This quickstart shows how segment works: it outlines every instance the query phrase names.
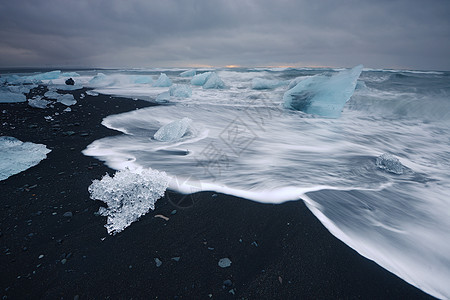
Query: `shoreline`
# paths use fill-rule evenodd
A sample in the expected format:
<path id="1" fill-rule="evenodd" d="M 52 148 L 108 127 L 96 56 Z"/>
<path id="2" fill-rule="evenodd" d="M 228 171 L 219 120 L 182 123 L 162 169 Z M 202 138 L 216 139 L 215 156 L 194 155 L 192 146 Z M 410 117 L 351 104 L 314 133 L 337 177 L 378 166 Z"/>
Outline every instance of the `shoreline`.
<path id="1" fill-rule="evenodd" d="M 65 106 L 57 103 L 53 109 L 34 109 L 26 103 L 0 103 L 1 134 L 12 136 L 22 141 L 43 144 L 52 150 L 40 164 L 0 182 L 0 189 L 2 196 L 0 215 L 0 264 L 3 268 L 0 277 L 0 295 L 10 298 L 60 298 L 71 299 L 78 295 L 80 299 L 101 298 L 139 298 L 187 299 L 220 298 L 269 299 L 322 298 L 433 298 L 359 254 L 329 233 L 301 200 L 277 204 L 263 204 L 223 194 L 204 192 L 187 197 L 170 191 L 156 202 L 156 209 L 151 211 L 116 236 L 109 236 L 104 227 L 107 218 L 94 215 L 102 203 L 90 199 L 87 189 L 93 180 L 115 172 L 99 161 L 81 153 L 90 143 L 105 136 L 120 134 L 101 125 L 102 119 L 108 115 L 151 106 L 150 102 L 103 95 L 80 98 L 84 90 L 65 92 L 73 94 L 78 103 L 71 107 L 72 112 L 62 113 Z M 229 258 L 233 264 L 226 268 L 218 267 L 220 258 Z M 172 205 L 182 200 L 194 202 L 186 208 Z M 51 122 L 47 122 L 43 117 L 56 112 L 61 113 Z M 169 217 L 168 221 L 154 216 L 159 214 Z M 158 268 L 155 262 L 156 258 L 163 263 Z M 64 217 L 65 212 L 72 212 L 72 217 Z"/>

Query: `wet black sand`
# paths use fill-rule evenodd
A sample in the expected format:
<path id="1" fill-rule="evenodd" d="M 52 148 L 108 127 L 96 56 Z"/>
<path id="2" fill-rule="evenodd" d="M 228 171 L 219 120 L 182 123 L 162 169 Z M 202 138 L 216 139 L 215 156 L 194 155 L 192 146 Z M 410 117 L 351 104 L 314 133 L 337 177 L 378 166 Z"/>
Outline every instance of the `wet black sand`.
<path id="1" fill-rule="evenodd" d="M 151 105 L 150 103 L 106 96 L 79 98 L 82 91 L 73 91 L 78 102 L 69 113 L 62 113 L 63 105 L 44 110 L 29 107 L 26 103 L 0 104 L 0 135 L 11 135 L 23 141 L 46 144 L 52 151 L 40 164 L 0 182 L 0 296 L 9 299 L 104 299 L 221 299 L 226 298 L 253 299 L 352 298 L 429 298 L 426 294 L 361 256 L 330 234 L 300 200 L 279 205 L 265 205 L 226 195 L 206 192 L 187 197 L 169 192 L 157 202 L 155 211 L 150 212 L 120 234 L 109 237 L 104 226 L 106 218 L 93 215 L 102 203 L 90 199 L 87 189 L 93 180 L 113 171 L 94 158 L 84 156 L 81 151 L 96 139 L 118 133 L 99 124 L 105 116 Z M 218 267 L 220 258 L 229 258 L 233 263 L 227 268 Z M 44 116 L 61 113 L 48 123 Z M 153 217 L 158 214 L 170 217 L 168 221 Z M 163 262 L 157 268 L 155 258 Z M 63 216 L 67 212 L 72 212 L 72 217 Z"/>

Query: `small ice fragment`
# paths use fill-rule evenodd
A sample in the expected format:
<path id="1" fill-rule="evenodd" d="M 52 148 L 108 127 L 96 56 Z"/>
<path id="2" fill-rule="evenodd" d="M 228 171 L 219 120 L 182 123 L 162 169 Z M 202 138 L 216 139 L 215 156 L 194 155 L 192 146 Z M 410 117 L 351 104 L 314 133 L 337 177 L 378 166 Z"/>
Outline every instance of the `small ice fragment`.
<path id="1" fill-rule="evenodd" d="M 68 107 L 62 111 L 66 112 L 71 112 L 72 111 L 70 107 Z"/>
<path id="2" fill-rule="evenodd" d="M 218 263 L 218 265 L 222 268 L 230 267 L 232 262 L 231 261 L 229 258 L 221 258 Z"/>
<path id="3" fill-rule="evenodd" d="M 169 178 L 165 173 L 150 169 L 145 169 L 133 171 L 126 169 L 116 172 L 113 178 L 107 174 L 100 180 L 94 180 L 92 184 L 88 188 L 91 198 L 95 200 L 100 200 L 106 203 L 107 207 L 101 207 L 98 212 L 101 215 L 108 217 L 106 227 L 109 234 L 114 234 L 119 233 L 150 210 L 154 210 L 156 201 L 163 196 L 167 187 L 169 182 Z"/>
<path id="4" fill-rule="evenodd" d="M 169 90 L 170 96 L 172 96 L 180 98 L 189 98 L 192 94 L 192 89 L 187 85 L 173 85 Z"/>
<path id="5" fill-rule="evenodd" d="M 86 91 L 86 94 L 90 96 L 98 96 L 99 94 L 91 90 L 87 90 L 89 91 Z"/>
<path id="6" fill-rule="evenodd" d="M 188 133 L 190 132 L 189 129 L 191 125 L 192 120 L 188 118 L 183 118 L 183 119 L 172 122 L 163 126 L 154 134 L 154 138 L 159 141 L 168 142 L 172 142 L 176 141 L 180 139 Z"/>
<path id="7" fill-rule="evenodd" d="M 383 169 L 389 172 L 400 175 L 403 174 L 403 166 L 399 160 L 391 154 L 386 153 L 376 158 L 376 164 L 378 168 Z"/>
<path id="8" fill-rule="evenodd" d="M 168 87 L 172 85 L 172 82 L 165 73 L 161 73 L 158 79 L 153 84 L 154 87 Z"/>
<path id="9" fill-rule="evenodd" d="M 158 258 L 154 258 L 156 266 L 156 267 L 160 267 L 162 265 L 162 261 Z"/>
<path id="10" fill-rule="evenodd" d="M 204 85 L 203 86 L 204 89 L 222 89 L 226 86 L 225 85 L 221 78 L 214 72 L 208 77 L 208 78 Z"/>
<path id="11" fill-rule="evenodd" d="M 196 70 L 194 69 L 190 69 L 192 70 L 188 70 L 183 72 L 178 75 L 181 77 L 192 77 L 196 75 Z"/>
<path id="12" fill-rule="evenodd" d="M 44 109 L 48 107 L 46 106 L 51 103 L 51 102 L 47 100 L 41 99 L 41 97 L 37 96 L 33 98 L 28 100 L 28 101 L 29 106 L 36 108 Z"/>
<path id="13" fill-rule="evenodd" d="M 171 260 L 178 262 L 180 259 L 180 257 L 172 257 Z"/>

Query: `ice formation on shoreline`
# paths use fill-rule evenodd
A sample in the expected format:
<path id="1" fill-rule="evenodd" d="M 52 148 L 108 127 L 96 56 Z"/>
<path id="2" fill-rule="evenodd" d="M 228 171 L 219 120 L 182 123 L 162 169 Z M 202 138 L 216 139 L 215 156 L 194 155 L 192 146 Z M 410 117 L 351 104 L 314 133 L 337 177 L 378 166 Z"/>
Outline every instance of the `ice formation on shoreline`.
<path id="1" fill-rule="evenodd" d="M 150 210 L 154 210 L 156 201 L 160 198 L 164 196 L 165 191 L 168 186 L 169 178 L 165 173 L 150 169 L 143 169 L 135 171 L 127 169 L 116 172 L 112 177 L 107 174 L 100 180 L 94 180 L 88 189 L 90 196 L 93 200 L 99 200 L 105 202 L 108 207 L 100 207 L 98 214 L 108 217 L 106 226 L 109 235 L 113 235 L 120 232 L 144 215 Z"/>
<path id="2" fill-rule="evenodd" d="M 159 77 L 153 84 L 154 87 L 168 87 L 172 85 L 172 81 L 170 79 L 165 73 L 161 73 Z"/>
<path id="3" fill-rule="evenodd" d="M 31 167 L 40 163 L 50 151 L 44 144 L 36 144 L 29 142 L 23 142 L 13 137 L 7 136 L 0 136 L 0 180 L 6 179 L 11 176 L 26 170 Z"/>
<path id="4" fill-rule="evenodd" d="M 192 77 L 196 75 L 196 70 L 194 69 L 190 69 L 192 70 L 188 70 L 183 72 L 178 75 L 181 77 Z"/>
<path id="5" fill-rule="evenodd" d="M 188 118 L 183 118 L 183 119 L 171 122 L 163 126 L 154 134 L 154 138 L 159 141 L 166 142 L 172 142 L 180 140 L 184 136 L 189 133 L 190 128 L 192 123 L 192 120 Z"/>
<path id="6" fill-rule="evenodd" d="M 187 98 L 191 97 L 192 93 L 192 89 L 187 85 L 183 85 L 179 84 L 181 85 L 173 85 L 169 90 L 170 96 L 172 96 L 180 98 Z"/>

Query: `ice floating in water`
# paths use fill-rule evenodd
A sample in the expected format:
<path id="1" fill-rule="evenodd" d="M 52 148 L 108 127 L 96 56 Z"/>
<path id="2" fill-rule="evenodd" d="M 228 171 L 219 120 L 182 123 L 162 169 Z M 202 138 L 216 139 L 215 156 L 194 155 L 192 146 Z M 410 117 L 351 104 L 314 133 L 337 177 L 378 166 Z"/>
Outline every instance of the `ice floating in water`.
<path id="1" fill-rule="evenodd" d="M 221 78 L 214 72 L 210 74 L 210 75 L 203 86 L 204 89 L 221 89 L 225 87 L 225 85 Z"/>
<path id="2" fill-rule="evenodd" d="M 156 80 L 153 84 L 154 87 L 168 87 L 172 85 L 172 82 L 165 73 L 161 73 L 157 81 Z"/>
<path id="3" fill-rule="evenodd" d="M 206 72 L 204 73 L 198 74 L 194 76 L 191 80 L 191 84 L 193 85 L 202 86 L 205 84 L 209 77 L 212 73 L 213 72 Z"/>
<path id="4" fill-rule="evenodd" d="M 115 234 L 120 232 L 142 216 L 146 214 L 150 209 L 154 210 L 156 201 L 163 196 L 167 187 L 169 182 L 169 178 L 165 173 L 150 169 L 144 169 L 133 172 L 127 169 L 116 172 L 113 178 L 107 174 L 100 180 L 94 180 L 88 189 L 92 199 L 102 201 L 106 203 L 107 207 L 101 207 L 98 212 L 103 216 L 107 216 L 107 223 L 105 226 L 109 234 Z"/>
<path id="5" fill-rule="evenodd" d="M 192 70 L 188 70 L 181 73 L 180 74 L 179 76 L 182 77 L 192 77 L 196 75 L 196 70 L 194 69 L 190 69 Z"/>
<path id="6" fill-rule="evenodd" d="M 184 136 L 188 133 L 191 126 L 192 120 L 188 118 L 183 118 L 183 119 L 172 122 L 163 126 L 154 134 L 154 138 L 159 141 L 168 142 L 172 142 L 180 140 Z"/>
<path id="7" fill-rule="evenodd" d="M 386 153 L 376 158 L 376 164 L 378 168 L 383 169 L 389 172 L 400 175 L 403 174 L 403 166 L 399 160 L 391 154 Z"/>
<path id="8" fill-rule="evenodd" d="M 24 102 L 26 101 L 26 97 L 24 94 L 18 93 L 14 93 L 8 90 L 0 90 L 0 103 L 9 103 Z"/>
<path id="9" fill-rule="evenodd" d="M 254 78 L 252 81 L 252 89 L 258 90 L 265 89 L 273 89 L 277 87 L 278 87 L 289 84 L 285 81 L 274 80 L 261 78 Z"/>
<path id="10" fill-rule="evenodd" d="M 187 98 L 191 97 L 192 93 L 192 89 L 187 85 L 173 85 L 169 90 L 170 96 L 172 96 L 180 98 Z"/>
<path id="11" fill-rule="evenodd" d="M 51 103 L 51 101 L 45 100 L 38 96 L 28 100 L 29 107 L 30 106 L 36 108 L 44 109 L 48 107 L 46 106 Z"/>
<path id="12" fill-rule="evenodd" d="M 47 149 L 45 145 L 28 142 L 23 142 L 13 137 L 5 136 L 0 136 L 0 180 L 4 180 L 13 175 L 21 172 L 31 167 L 36 165 L 41 161 L 46 158 L 46 154 L 52 150 Z"/>
<path id="13" fill-rule="evenodd" d="M 63 73 L 59 70 L 55 70 L 57 71 L 54 71 L 42 73 L 32 75 L 24 76 L 20 76 L 16 75 L 8 76 L 6 79 L 7 82 L 15 84 L 34 83 L 38 83 L 45 80 L 52 80 L 65 77 L 76 77 L 80 76 L 78 73 L 74 72 Z"/>
<path id="14" fill-rule="evenodd" d="M 322 75 L 316 75 L 305 79 L 299 82 L 296 86 L 285 93 L 283 98 L 285 107 L 288 108 L 302 111 L 311 114 L 338 119 L 345 104 L 353 94 L 358 79 L 362 71 L 363 66 L 359 65 L 349 70 L 343 70 L 336 74 L 330 76 Z"/>

